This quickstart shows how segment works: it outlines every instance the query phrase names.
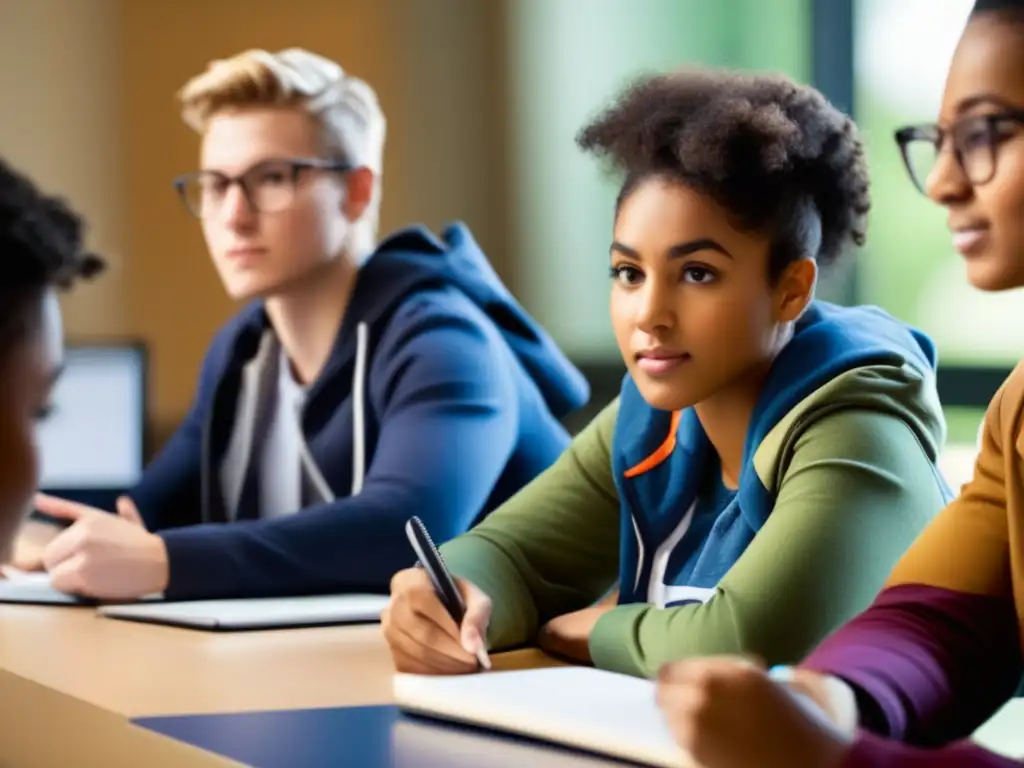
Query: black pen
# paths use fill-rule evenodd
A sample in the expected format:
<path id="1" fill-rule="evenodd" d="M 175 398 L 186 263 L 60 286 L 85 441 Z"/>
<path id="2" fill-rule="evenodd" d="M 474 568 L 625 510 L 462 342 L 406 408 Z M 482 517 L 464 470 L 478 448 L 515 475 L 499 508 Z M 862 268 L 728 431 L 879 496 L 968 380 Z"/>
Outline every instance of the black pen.
<path id="1" fill-rule="evenodd" d="M 440 554 L 419 517 L 413 516 L 406 523 L 406 534 L 420 564 L 426 572 L 440 600 L 459 628 L 465 615 L 466 606 L 458 589 Z M 489 669 L 491 665 L 485 649 L 479 644 L 476 652 L 477 660 L 482 668 Z"/>

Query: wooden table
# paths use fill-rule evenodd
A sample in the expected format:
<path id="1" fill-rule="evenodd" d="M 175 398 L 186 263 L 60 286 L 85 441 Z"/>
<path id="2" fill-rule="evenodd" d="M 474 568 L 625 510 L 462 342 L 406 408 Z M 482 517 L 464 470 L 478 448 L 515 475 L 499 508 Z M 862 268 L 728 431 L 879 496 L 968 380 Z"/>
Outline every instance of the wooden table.
<path id="1" fill-rule="evenodd" d="M 391 701 L 391 661 L 377 625 L 367 626 L 221 634 L 100 618 L 91 609 L 4 605 L 0 622 L 0 668 L 128 717 L 303 707 L 382 704 Z"/>
<path id="2" fill-rule="evenodd" d="M 251 632 L 215 633 L 102 618 L 89 608 L 2 605 L 0 609 L 0 668 L 130 718 L 159 715 L 252 711 L 273 709 L 390 704 L 393 700 L 391 685 L 393 666 L 378 625 Z M 520 651 L 495 657 L 497 669 L 558 664 L 538 651 Z"/>
<path id="3" fill-rule="evenodd" d="M 235 763 L 132 725 L 126 718 L 163 715 L 252 711 L 274 709 L 391 704 L 393 667 L 378 625 L 257 632 L 213 633 L 101 618 L 90 608 L 0 605 L 0 765 L 36 766 L 75 765 L 83 768 L 140 765 L 156 768 L 231 768 Z M 559 664 L 535 650 L 496 655 L 495 668 L 510 669 Z M 60 723 L 61 739 L 48 724 Z"/>
<path id="4" fill-rule="evenodd" d="M 28 739 L 35 744 L 48 744 L 45 728 L 32 733 L 32 711 L 51 722 L 72 717 L 100 729 L 118 744 L 137 744 L 139 749 L 154 750 L 151 765 L 160 766 L 157 756 L 167 754 L 167 765 L 210 766 L 225 764 L 207 761 L 206 752 L 177 753 L 178 745 L 129 725 L 123 718 L 163 715 L 232 712 L 301 708 L 392 704 L 392 664 L 378 625 L 257 632 L 214 633 L 101 618 L 90 609 L 0 605 L 0 671 L 0 688 L 0 758 L 9 757 L 10 745 Z M 1024 756 L 1024 699 L 1012 702 L 977 734 L 986 746 L 1009 755 Z M 498 670 L 560 664 L 537 651 L 529 650 L 497 655 L 493 660 Z M 26 686 L 37 706 L 13 710 L 7 689 L 12 685 Z M 121 765 L 114 760 L 97 761 L 94 765 Z M 94 706 L 71 707 L 74 700 Z M 37 765 L 59 764 L 40 760 Z"/>
<path id="5" fill-rule="evenodd" d="M 0 669 L 0 765 L 24 768 L 51 768 L 55 766 L 74 766 L 78 768 L 127 768 L 132 765 L 150 768 L 235 768 L 238 763 L 133 725 L 123 717 Z"/>

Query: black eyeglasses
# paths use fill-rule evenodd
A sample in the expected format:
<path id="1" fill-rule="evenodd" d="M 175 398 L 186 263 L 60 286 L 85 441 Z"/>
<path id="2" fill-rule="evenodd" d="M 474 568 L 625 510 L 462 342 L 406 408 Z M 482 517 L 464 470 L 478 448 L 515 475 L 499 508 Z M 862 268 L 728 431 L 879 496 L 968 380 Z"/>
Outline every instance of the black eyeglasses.
<path id="1" fill-rule="evenodd" d="M 927 195 L 927 181 L 948 139 L 955 159 L 971 185 L 979 186 L 989 182 L 996 173 L 997 151 L 1002 142 L 1013 136 L 1024 122 L 1024 110 L 1006 110 L 997 113 L 971 116 L 961 119 L 946 129 L 934 124 L 907 126 L 896 131 L 895 136 L 905 165 L 913 183 L 920 192 Z"/>
<path id="2" fill-rule="evenodd" d="M 204 218 L 219 211 L 229 190 L 233 185 L 238 184 L 249 205 L 256 211 L 267 213 L 279 212 L 289 207 L 294 199 L 300 176 L 306 170 L 324 170 L 344 173 L 352 169 L 350 165 L 340 162 L 313 158 L 303 159 L 274 159 L 260 162 L 236 177 L 212 170 L 199 170 L 178 177 L 172 182 L 185 206 L 195 217 Z"/>

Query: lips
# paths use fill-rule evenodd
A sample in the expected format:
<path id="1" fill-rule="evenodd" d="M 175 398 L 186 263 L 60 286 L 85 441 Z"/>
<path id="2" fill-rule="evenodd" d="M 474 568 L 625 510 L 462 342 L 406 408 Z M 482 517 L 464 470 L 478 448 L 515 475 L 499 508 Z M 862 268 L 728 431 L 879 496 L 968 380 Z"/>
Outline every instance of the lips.
<path id="1" fill-rule="evenodd" d="M 972 227 L 968 228 L 962 228 L 953 230 L 952 234 L 953 246 L 957 251 L 966 256 L 975 253 L 983 247 L 988 236 L 989 231 L 987 227 Z"/>
<path id="2" fill-rule="evenodd" d="M 242 247 L 230 249 L 226 253 L 226 257 L 228 261 L 240 264 L 249 264 L 258 260 L 266 253 L 266 249 L 257 247 Z"/>
<path id="3" fill-rule="evenodd" d="M 637 364 L 640 369 L 652 375 L 658 375 L 667 373 L 688 361 L 691 356 L 687 353 L 658 350 L 637 354 Z"/>

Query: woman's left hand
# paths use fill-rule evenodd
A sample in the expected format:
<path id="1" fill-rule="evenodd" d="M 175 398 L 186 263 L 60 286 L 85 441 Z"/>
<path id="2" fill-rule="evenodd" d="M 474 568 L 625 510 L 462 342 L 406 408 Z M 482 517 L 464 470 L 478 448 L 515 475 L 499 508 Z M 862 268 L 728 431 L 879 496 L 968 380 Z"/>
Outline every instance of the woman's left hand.
<path id="1" fill-rule="evenodd" d="M 838 735 L 808 716 L 784 687 L 770 678 L 764 670 L 749 660 L 735 657 L 712 657 L 674 662 L 662 668 L 657 683 L 657 699 L 675 740 L 704 768 L 745 768 L 756 765 L 760 768 L 836 768 L 841 764 L 848 746 Z"/>

